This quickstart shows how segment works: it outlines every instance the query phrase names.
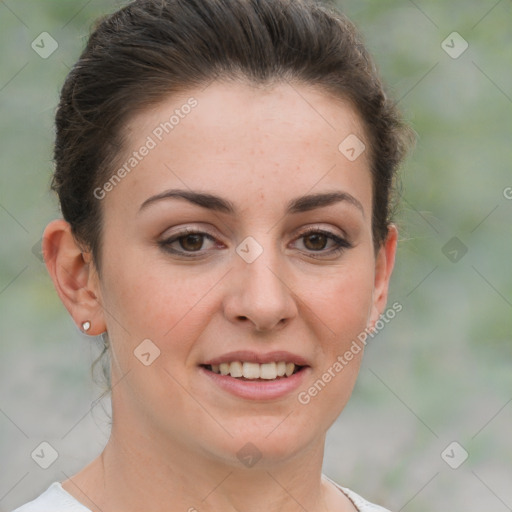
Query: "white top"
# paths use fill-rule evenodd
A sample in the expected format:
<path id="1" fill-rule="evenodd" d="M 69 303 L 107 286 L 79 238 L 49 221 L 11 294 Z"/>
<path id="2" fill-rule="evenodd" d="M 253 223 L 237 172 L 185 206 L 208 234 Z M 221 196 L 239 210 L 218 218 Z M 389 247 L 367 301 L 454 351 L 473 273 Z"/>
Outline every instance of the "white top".
<path id="1" fill-rule="evenodd" d="M 77 500 L 63 488 L 60 482 L 56 481 L 51 484 L 43 493 L 33 500 L 12 511 L 15 512 L 92 512 L 87 508 Z M 370 503 L 354 492 L 346 488 L 342 487 L 323 475 L 327 479 L 339 488 L 352 502 L 359 512 L 389 512 L 388 510 L 376 505 Z"/>

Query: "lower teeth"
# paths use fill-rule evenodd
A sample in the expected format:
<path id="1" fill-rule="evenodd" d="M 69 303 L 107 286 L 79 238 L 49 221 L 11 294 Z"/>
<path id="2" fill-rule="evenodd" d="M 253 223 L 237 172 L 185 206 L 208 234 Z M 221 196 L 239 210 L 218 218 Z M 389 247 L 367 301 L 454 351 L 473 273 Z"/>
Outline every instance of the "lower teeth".
<path id="1" fill-rule="evenodd" d="M 281 376 L 276 376 L 276 378 L 272 379 L 268 379 L 256 378 L 256 379 L 241 377 L 232 377 L 230 374 L 226 375 L 239 380 L 250 381 L 258 381 L 265 382 L 282 379 L 288 378 L 289 377 L 285 375 Z M 292 374 L 293 375 L 300 371 L 302 367 L 297 366 Z M 206 365 L 205 368 L 210 371 L 213 371 L 211 365 Z M 220 375 L 220 373 L 214 372 L 215 373 Z"/>
<path id="2" fill-rule="evenodd" d="M 286 376 L 277 376 L 276 378 L 272 379 L 265 379 L 259 378 L 255 379 L 251 379 L 243 377 L 231 377 L 238 380 L 253 381 L 258 381 L 265 382 L 287 378 Z"/>

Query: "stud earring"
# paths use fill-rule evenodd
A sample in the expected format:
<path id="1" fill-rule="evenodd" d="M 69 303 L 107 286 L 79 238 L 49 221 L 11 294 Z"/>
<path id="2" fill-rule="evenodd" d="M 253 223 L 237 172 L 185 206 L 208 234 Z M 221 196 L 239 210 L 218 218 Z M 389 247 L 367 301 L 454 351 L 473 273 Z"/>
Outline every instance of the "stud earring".
<path id="1" fill-rule="evenodd" d="M 91 323 L 88 321 L 86 321 L 82 323 L 82 328 L 84 332 L 89 330 L 91 326 Z"/>

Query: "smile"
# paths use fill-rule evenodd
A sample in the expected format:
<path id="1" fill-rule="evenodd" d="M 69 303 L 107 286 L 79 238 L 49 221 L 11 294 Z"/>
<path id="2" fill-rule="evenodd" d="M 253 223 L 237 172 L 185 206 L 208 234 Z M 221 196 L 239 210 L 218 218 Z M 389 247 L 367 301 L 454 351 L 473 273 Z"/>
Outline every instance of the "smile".
<path id="1" fill-rule="evenodd" d="M 279 361 L 260 364 L 252 362 L 232 361 L 234 362 L 209 365 L 203 365 L 206 369 L 214 373 L 239 379 L 244 380 L 274 380 L 289 377 L 301 369 L 303 367 L 292 362 Z"/>
<path id="2" fill-rule="evenodd" d="M 288 366 L 288 373 L 293 372 L 287 376 L 285 362 L 285 375 L 277 375 L 277 366 L 281 373 L 283 365 L 278 362 L 260 364 L 256 363 L 245 363 L 234 361 L 233 373 L 239 376 L 241 367 L 242 375 L 234 378 L 231 374 L 233 363 L 223 363 L 223 371 L 230 370 L 223 376 L 219 365 L 218 372 L 213 371 L 213 365 L 200 365 L 199 369 L 209 382 L 209 387 L 213 384 L 215 388 L 227 393 L 232 396 L 253 401 L 264 401 L 280 399 L 291 397 L 300 389 L 304 387 L 306 379 L 310 378 L 312 369 L 308 366 L 299 366 L 292 363 Z M 249 373 L 244 374 L 244 366 Z M 255 377 L 257 371 L 259 376 Z M 249 378 L 244 376 L 249 374 Z"/>

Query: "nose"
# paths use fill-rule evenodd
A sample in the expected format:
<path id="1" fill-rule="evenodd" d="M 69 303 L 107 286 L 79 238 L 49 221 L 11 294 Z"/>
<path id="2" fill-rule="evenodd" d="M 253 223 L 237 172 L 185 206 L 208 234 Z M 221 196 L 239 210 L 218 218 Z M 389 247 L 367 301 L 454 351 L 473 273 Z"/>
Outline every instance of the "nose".
<path id="1" fill-rule="evenodd" d="M 275 251 L 265 248 L 261 254 L 253 261 L 249 263 L 237 254 L 234 256 L 233 268 L 228 274 L 229 283 L 224 302 L 224 313 L 231 322 L 251 324 L 256 331 L 268 331 L 283 327 L 298 314 L 297 306 L 291 283 L 285 272 L 285 262 L 281 261 Z"/>

